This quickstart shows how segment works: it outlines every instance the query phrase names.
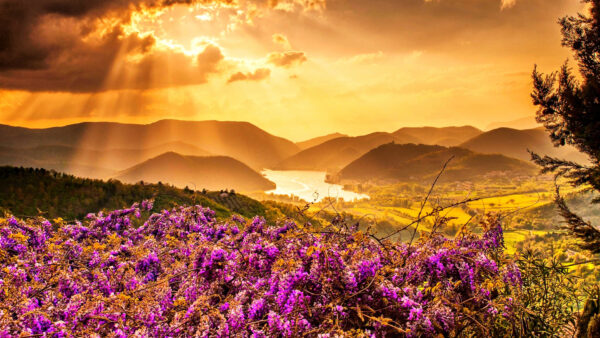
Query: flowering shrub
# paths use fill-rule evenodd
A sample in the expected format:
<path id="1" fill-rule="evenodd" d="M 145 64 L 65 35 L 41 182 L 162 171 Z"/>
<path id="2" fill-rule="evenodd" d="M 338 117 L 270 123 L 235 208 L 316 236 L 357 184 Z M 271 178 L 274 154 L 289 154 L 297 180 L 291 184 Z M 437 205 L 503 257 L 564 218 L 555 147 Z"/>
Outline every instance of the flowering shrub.
<path id="1" fill-rule="evenodd" d="M 260 217 L 247 221 L 237 216 L 226 222 L 216 221 L 213 211 L 199 206 L 183 207 L 148 215 L 152 203 L 144 202 L 127 209 L 88 215 L 86 222 L 67 224 L 40 219 L 24 221 L 13 218 L 0 219 L 0 259 L 3 268 L 0 274 L 0 337 L 24 334 L 54 336 L 223 336 L 331 336 L 340 335 L 369 336 L 434 336 L 439 333 L 462 334 L 489 334 L 496 326 L 509 325 L 515 316 L 516 300 L 510 296 L 519 290 L 521 280 L 518 267 L 503 261 L 501 227 L 493 220 L 489 221 L 481 237 L 467 232 L 449 240 L 439 235 L 424 236 L 416 243 L 381 242 L 360 231 L 314 231 L 290 221 L 280 226 L 267 226 Z"/>

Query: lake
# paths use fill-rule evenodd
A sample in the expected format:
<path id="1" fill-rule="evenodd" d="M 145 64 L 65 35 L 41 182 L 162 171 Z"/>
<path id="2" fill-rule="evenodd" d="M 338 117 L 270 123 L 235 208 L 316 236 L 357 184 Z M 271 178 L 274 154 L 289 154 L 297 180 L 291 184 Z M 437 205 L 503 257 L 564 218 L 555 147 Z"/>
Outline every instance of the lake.
<path id="1" fill-rule="evenodd" d="M 341 198 L 347 201 L 369 198 L 367 194 L 360 194 L 349 191 L 345 191 L 341 185 L 331 184 L 325 182 L 326 172 L 314 171 L 286 171 L 264 170 L 263 175 L 276 184 L 277 189 L 265 192 L 280 195 L 295 195 L 309 202 L 320 201 L 326 197 Z"/>

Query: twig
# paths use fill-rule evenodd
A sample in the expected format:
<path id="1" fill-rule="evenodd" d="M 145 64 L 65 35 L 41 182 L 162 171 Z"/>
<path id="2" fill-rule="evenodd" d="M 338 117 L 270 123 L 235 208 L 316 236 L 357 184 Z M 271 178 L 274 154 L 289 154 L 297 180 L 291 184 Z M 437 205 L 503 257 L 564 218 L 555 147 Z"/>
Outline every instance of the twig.
<path id="1" fill-rule="evenodd" d="M 412 225 L 413 225 L 441 211 L 461 205 L 476 201 L 481 200 L 481 198 L 470 198 L 472 199 L 468 199 L 458 202 L 454 203 L 445 207 L 442 207 L 435 209 L 431 212 L 427 214 L 416 219 L 399 230 L 395 231 L 396 232 L 379 239 L 383 240 L 387 239 L 406 229 Z"/>
<path id="2" fill-rule="evenodd" d="M 433 182 L 424 200 L 421 205 L 421 207 L 417 216 L 417 225 L 414 230 L 410 240 L 409 245 L 410 246 L 414 240 L 415 235 L 418 230 L 420 223 L 420 217 L 427 202 L 437 182 L 445 170 L 450 161 L 455 157 L 451 156 L 445 163 Z"/>

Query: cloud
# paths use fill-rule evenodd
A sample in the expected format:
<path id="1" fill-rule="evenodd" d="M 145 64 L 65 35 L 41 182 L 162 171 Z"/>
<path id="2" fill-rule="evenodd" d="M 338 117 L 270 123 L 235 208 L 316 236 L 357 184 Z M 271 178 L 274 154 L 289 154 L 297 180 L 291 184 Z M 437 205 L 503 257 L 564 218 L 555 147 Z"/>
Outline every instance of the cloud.
<path id="1" fill-rule="evenodd" d="M 298 51 L 285 51 L 287 52 L 277 53 L 279 52 L 270 53 L 267 57 L 267 61 L 277 66 L 284 67 L 288 68 L 292 66 L 301 64 L 307 61 L 307 58 L 304 52 Z"/>
<path id="2" fill-rule="evenodd" d="M 87 45 L 76 45 L 67 53 L 63 53 L 66 57 L 55 60 L 47 67 L 36 69 L 19 69 L 0 72 L 0 87 L 8 89 L 22 89 L 32 91 L 93 92 L 99 92 L 108 90 L 135 89 L 139 90 L 206 83 L 209 75 L 219 73 L 224 63 L 224 57 L 219 47 L 212 45 L 206 46 L 204 50 L 196 55 L 195 60 L 181 52 L 166 50 L 159 50 L 143 53 L 144 49 L 152 42 L 137 36 L 128 36 L 124 41 L 119 39 L 115 32 L 113 37 L 93 46 Z M 123 45 L 129 46 L 126 50 L 140 52 L 137 60 L 122 60 Z"/>
<path id="3" fill-rule="evenodd" d="M 370 63 L 380 59 L 383 58 L 384 54 L 382 51 L 379 51 L 375 53 L 371 53 L 359 54 L 343 60 L 344 62 L 353 64 Z"/>
<path id="4" fill-rule="evenodd" d="M 306 10 L 314 10 L 321 11 L 326 8 L 327 0 L 266 0 L 267 4 L 269 7 L 285 11 L 292 11 L 294 7 L 298 6 Z"/>
<path id="5" fill-rule="evenodd" d="M 505 9 L 513 7 L 516 3 L 517 0 L 500 0 L 501 4 L 501 9 Z M 433 0 L 423 0 L 428 3 L 435 1 Z M 436 0 L 439 1 L 441 0 Z"/>
<path id="6" fill-rule="evenodd" d="M 197 60 L 198 64 L 202 71 L 208 73 L 215 72 L 218 64 L 223 60 L 224 60 L 224 56 L 220 48 L 214 45 L 207 45 L 201 53 L 197 55 Z"/>
<path id="7" fill-rule="evenodd" d="M 152 88 L 204 83 L 209 75 L 219 71 L 217 66 L 224 58 L 220 48 L 212 45 L 203 51 L 192 55 L 181 50 L 160 48 L 153 34 L 137 32 L 130 27 L 134 13 L 148 13 L 176 5 L 217 4 L 232 6 L 237 3 L 233 0 L 87 0 L 83 1 L 63 0 L 37 0 L 33 1 L 11 0 L 0 0 L 0 88 L 39 91 L 92 92 L 127 88 Z"/>
<path id="8" fill-rule="evenodd" d="M 502 0 L 501 3 L 501 9 L 507 9 L 512 7 L 516 5 L 516 0 Z"/>
<path id="9" fill-rule="evenodd" d="M 290 43 L 286 36 L 282 35 L 283 34 L 275 33 L 277 34 L 273 34 L 272 39 L 274 43 L 279 45 L 286 50 L 291 50 L 292 48 Z"/>
<path id="10" fill-rule="evenodd" d="M 252 72 L 245 73 L 241 72 L 238 72 L 232 75 L 227 82 L 228 83 L 239 81 L 260 81 L 265 79 L 269 77 L 271 73 L 271 70 L 267 68 L 259 68 Z"/>
<path id="11" fill-rule="evenodd" d="M 102 19 L 110 18 L 116 20 L 118 25 L 128 23 L 132 9 L 145 9 L 162 8 L 180 4 L 206 3 L 206 0 L 87 0 L 83 1 L 61 0 L 37 0 L 33 1 L 11 0 L 0 0 L 0 54 L 0 69 L 36 69 L 46 66 L 53 58 L 93 32 Z M 49 36 L 43 32 L 44 22 L 49 20 L 56 21 L 64 25 L 63 33 L 67 34 L 67 38 L 56 36 Z M 218 2 L 231 3 L 231 0 L 216 0 L 211 2 Z M 74 29 L 78 36 L 66 29 Z M 51 40 L 42 39 L 40 35 Z"/>

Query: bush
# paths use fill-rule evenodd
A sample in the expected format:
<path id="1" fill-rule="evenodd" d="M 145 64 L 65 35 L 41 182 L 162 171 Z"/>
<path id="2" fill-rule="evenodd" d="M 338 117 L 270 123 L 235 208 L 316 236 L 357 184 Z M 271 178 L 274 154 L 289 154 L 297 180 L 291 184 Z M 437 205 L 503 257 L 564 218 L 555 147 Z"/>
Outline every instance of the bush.
<path id="1" fill-rule="evenodd" d="M 0 335 L 20 334 L 58 336 L 114 335 L 187 336 L 329 336 L 338 335 L 374 336 L 507 335 L 515 331 L 514 324 L 520 312 L 521 275 L 518 266 L 504 259 L 502 230 L 496 219 L 487 219 L 482 236 L 463 232 L 451 240 L 436 234 L 422 235 L 415 244 L 380 241 L 367 234 L 338 224 L 316 231 L 310 227 L 289 222 L 280 227 L 268 227 L 260 217 L 248 222 L 237 216 L 226 222 L 216 222 L 213 211 L 199 206 L 177 208 L 150 215 L 151 203 L 145 202 L 127 209 L 89 215 L 86 221 L 67 224 L 38 219 L 24 221 L 13 218 L 0 219 L 0 260 L 4 268 L 0 273 Z"/>

